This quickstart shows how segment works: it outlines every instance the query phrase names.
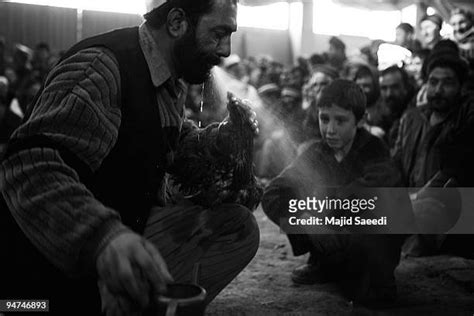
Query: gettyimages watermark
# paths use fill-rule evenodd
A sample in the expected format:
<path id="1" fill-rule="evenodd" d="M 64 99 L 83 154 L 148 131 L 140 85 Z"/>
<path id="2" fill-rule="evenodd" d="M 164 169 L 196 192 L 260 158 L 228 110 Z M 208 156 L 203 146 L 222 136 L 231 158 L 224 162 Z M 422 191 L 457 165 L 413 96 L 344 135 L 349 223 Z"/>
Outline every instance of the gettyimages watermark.
<path id="1" fill-rule="evenodd" d="M 360 216 L 338 216 L 334 215 L 320 216 L 307 216 L 315 211 L 318 215 L 324 212 L 339 211 L 351 212 L 349 214 L 357 214 L 361 212 L 375 210 L 378 197 L 376 196 L 371 199 L 349 199 L 331 198 L 318 199 L 315 197 L 308 197 L 304 200 L 292 199 L 289 202 L 289 207 L 288 211 L 293 214 L 300 212 L 307 212 L 303 218 L 299 218 L 296 216 L 290 216 L 288 223 L 293 226 L 300 225 L 318 225 L 337 226 L 341 227 L 355 225 L 387 225 L 387 216 L 382 216 L 379 218 L 373 218 L 367 219 Z"/>
<path id="2" fill-rule="evenodd" d="M 316 234 L 339 233 L 344 234 L 351 233 L 374 234 L 474 234 L 474 188 L 355 188 L 348 190 L 333 189 L 330 194 L 309 196 L 299 199 L 295 198 L 288 200 L 287 211 L 280 217 L 280 227 L 283 232 L 289 234 Z"/>

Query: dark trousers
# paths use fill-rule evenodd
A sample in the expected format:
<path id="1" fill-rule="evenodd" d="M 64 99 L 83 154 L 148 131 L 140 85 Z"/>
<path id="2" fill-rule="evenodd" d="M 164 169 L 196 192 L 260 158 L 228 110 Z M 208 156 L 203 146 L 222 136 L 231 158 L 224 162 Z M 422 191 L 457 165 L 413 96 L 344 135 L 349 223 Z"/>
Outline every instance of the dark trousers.
<path id="1" fill-rule="evenodd" d="M 211 210 L 196 206 L 184 201 L 178 206 L 153 209 L 144 235 L 155 244 L 164 258 L 173 277 L 176 282 L 192 282 L 194 267 L 199 266 L 199 274 L 196 282 L 207 290 L 207 304 L 251 261 L 259 246 L 259 231 L 255 218 L 248 209 L 236 204 L 227 204 Z M 7 238 L 7 249 L 0 258 L 0 299 L 49 299 L 51 312 L 46 315 L 101 315 L 100 298 L 97 290 L 96 279 L 92 277 L 76 279 L 68 278 L 47 261 L 25 237 L 10 217 L 10 222 L 3 221 L 0 228 L 8 228 L 8 237 L 3 233 L 0 237 Z"/>
<path id="2" fill-rule="evenodd" d="M 364 234 L 341 234 L 336 232 L 332 234 L 287 234 L 293 252 L 296 256 L 310 253 L 309 264 L 320 264 L 323 272 L 328 280 L 335 281 L 341 284 L 345 292 L 350 298 L 355 299 L 370 287 L 375 288 L 383 287 L 387 284 L 394 284 L 394 271 L 400 260 L 401 245 L 406 237 L 402 235 Z M 275 224 L 280 225 L 280 220 L 287 214 L 280 214 L 271 210 L 263 210 Z"/>

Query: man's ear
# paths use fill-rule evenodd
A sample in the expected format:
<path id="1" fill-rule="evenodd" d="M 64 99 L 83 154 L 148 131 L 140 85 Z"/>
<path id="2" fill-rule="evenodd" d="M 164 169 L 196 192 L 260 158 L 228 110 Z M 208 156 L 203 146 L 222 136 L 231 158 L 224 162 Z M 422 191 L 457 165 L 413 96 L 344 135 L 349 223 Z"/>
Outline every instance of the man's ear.
<path id="1" fill-rule="evenodd" d="M 173 37 L 178 38 L 184 35 L 187 31 L 189 25 L 186 16 L 186 14 L 183 9 L 179 8 L 174 8 L 169 11 L 167 18 L 167 30 L 169 34 Z"/>

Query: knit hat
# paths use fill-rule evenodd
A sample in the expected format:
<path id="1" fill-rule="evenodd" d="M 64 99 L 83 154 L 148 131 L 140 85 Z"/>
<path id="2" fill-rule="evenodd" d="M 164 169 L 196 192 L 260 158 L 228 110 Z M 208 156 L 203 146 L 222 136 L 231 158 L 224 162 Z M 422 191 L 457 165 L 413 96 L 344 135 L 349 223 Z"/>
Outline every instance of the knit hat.
<path id="1" fill-rule="evenodd" d="M 442 27 L 443 19 L 440 15 L 434 14 L 432 15 L 424 15 L 420 21 L 420 23 L 427 20 L 428 21 L 430 21 L 437 25 L 440 30 Z"/>
<path id="2" fill-rule="evenodd" d="M 451 68 L 456 74 L 460 82 L 463 83 L 467 77 L 469 69 L 468 63 L 459 55 L 458 51 L 450 47 L 447 43 L 446 45 L 439 45 L 435 47 L 430 55 L 426 61 L 426 68 L 428 76 L 434 68 L 439 67 L 444 67 Z M 452 41 L 448 40 L 443 40 L 446 41 Z"/>

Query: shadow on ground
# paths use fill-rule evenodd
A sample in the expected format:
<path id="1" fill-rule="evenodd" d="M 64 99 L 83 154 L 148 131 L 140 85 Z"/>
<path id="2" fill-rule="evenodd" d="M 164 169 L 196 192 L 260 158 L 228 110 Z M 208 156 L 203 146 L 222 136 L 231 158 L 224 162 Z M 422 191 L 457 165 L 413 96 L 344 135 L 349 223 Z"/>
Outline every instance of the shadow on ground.
<path id="1" fill-rule="evenodd" d="M 293 268 L 304 263 L 307 257 L 294 258 L 286 238 L 272 222 L 269 221 L 259 207 L 255 213 L 261 232 L 261 241 L 258 253 L 249 265 L 208 307 L 206 315 L 263 315 L 267 316 L 274 315 L 300 316 L 313 315 L 417 315 L 459 315 L 474 316 L 474 261 L 456 257 L 442 256 L 403 259 L 396 271 L 396 275 L 399 293 L 399 299 L 393 307 L 381 310 L 371 310 L 356 306 L 345 300 L 335 286 L 331 284 L 300 286 L 292 284 L 289 275 Z"/>

